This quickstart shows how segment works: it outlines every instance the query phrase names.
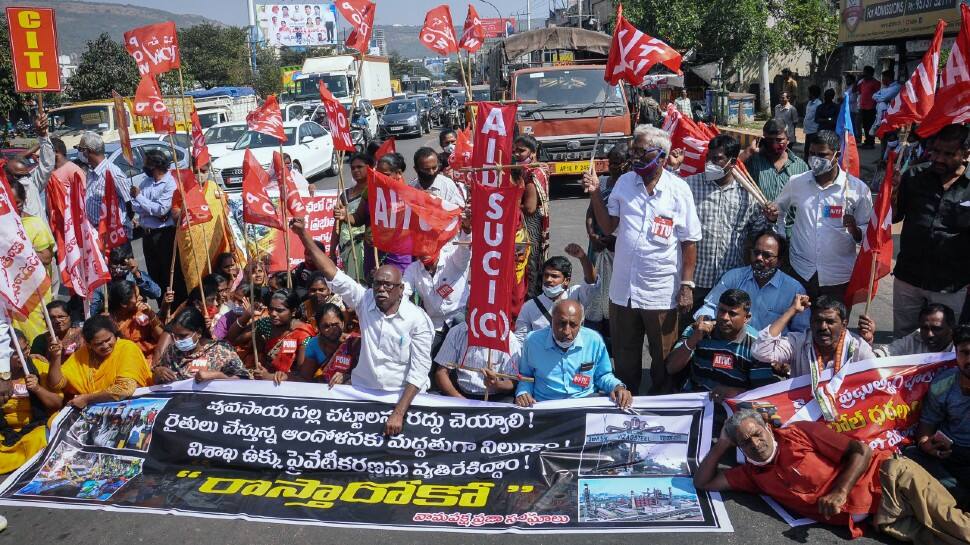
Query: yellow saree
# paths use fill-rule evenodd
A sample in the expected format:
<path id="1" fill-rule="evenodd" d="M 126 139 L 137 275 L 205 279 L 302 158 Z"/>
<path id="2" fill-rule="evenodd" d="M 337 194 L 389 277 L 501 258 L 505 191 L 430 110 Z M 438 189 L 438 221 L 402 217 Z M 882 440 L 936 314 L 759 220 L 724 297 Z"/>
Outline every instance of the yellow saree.
<path id="1" fill-rule="evenodd" d="M 119 379 L 125 379 L 140 387 L 148 386 L 151 381 L 151 373 L 147 363 L 138 345 L 125 339 L 118 339 L 110 356 L 99 365 L 93 363 L 89 347 L 83 346 L 71 355 L 61 368 L 65 380 L 63 391 L 68 398 L 78 395 L 92 394 L 111 389 Z"/>
<path id="2" fill-rule="evenodd" d="M 17 442 L 9 446 L 0 443 L 0 473 L 9 473 L 20 467 L 47 444 L 46 429 L 46 422 L 42 422 L 21 437 Z M 24 379 L 14 380 L 15 396 L 10 398 L 2 407 L 3 417 L 9 427 L 18 432 L 33 421 L 35 409 L 32 405 L 30 395 L 23 394 L 26 390 Z M 32 361 L 37 371 L 40 384 L 46 386 L 49 366 L 46 360 L 42 358 L 32 357 Z M 21 390 L 19 395 L 16 390 Z"/>

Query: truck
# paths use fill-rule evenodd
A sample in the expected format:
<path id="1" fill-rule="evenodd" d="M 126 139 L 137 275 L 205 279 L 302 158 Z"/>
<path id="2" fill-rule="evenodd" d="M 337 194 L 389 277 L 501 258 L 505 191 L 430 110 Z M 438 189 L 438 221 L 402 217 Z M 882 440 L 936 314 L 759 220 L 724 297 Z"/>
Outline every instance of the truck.
<path id="1" fill-rule="evenodd" d="M 48 114 L 52 129 L 52 136 L 59 136 L 69 149 L 78 144 L 83 133 L 89 131 L 98 133 L 106 143 L 120 140 L 115 114 L 115 102 L 111 99 L 100 99 L 73 103 L 51 110 Z M 164 96 L 163 101 L 173 115 L 177 132 L 183 134 L 191 129 L 191 121 L 187 121 L 183 112 L 190 114 L 195 107 L 192 97 Z M 132 138 L 147 136 L 157 137 L 150 117 L 132 115 L 133 107 L 132 97 L 124 97 L 123 101 L 128 122 L 128 131 Z"/>
<path id="2" fill-rule="evenodd" d="M 258 107 L 258 101 L 255 91 L 250 87 L 216 87 L 211 89 L 195 90 L 185 94 L 192 97 L 203 129 L 211 127 L 217 124 L 245 120 L 247 114 Z"/>
<path id="3" fill-rule="evenodd" d="M 632 132 L 631 118 L 625 91 L 622 86 L 611 86 L 604 80 L 605 64 L 611 40 L 609 35 L 578 28 L 555 27 L 521 33 L 499 42 L 490 52 L 487 64 L 492 99 L 522 100 L 517 112 L 516 134 L 533 135 L 540 143 L 538 161 L 549 164 L 549 172 L 554 177 L 579 175 L 588 170 L 591 159 L 595 159 L 595 170 L 601 174 L 608 170 L 607 153 L 619 142 L 629 142 Z M 560 51 L 571 51 L 573 61 L 565 63 L 561 62 Z"/>
<path id="4" fill-rule="evenodd" d="M 366 100 L 376 108 L 381 108 L 392 100 L 393 93 L 391 84 L 389 60 L 385 57 L 367 55 L 363 56 L 359 82 L 357 82 L 359 62 L 354 55 L 337 55 L 325 57 L 311 57 L 306 59 L 299 73 L 293 75 L 293 81 L 284 96 L 285 102 L 302 102 L 319 101 L 318 85 L 321 81 L 325 83 L 332 94 L 349 110 L 352 97 L 359 87 L 359 98 Z"/>

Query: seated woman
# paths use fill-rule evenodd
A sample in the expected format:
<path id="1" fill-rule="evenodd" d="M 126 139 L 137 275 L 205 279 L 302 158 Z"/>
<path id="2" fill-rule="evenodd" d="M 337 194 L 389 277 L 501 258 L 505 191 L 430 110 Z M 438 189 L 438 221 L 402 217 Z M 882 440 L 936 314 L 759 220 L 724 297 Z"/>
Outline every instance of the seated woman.
<path id="1" fill-rule="evenodd" d="M 150 365 L 155 352 L 156 346 L 165 334 L 162 322 L 141 298 L 139 291 L 135 283 L 127 280 L 114 280 L 108 284 L 108 309 L 110 317 L 114 320 L 117 325 L 122 337 L 136 344 Z"/>
<path id="2" fill-rule="evenodd" d="M 344 307 L 342 298 L 331 290 L 324 275 L 320 271 L 315 271 L 311 275 L 307 284 L 307 292 L 306 297 L 303 303 L 303 314 L 308 320 L 313 317 L 317 316 L 318 312 L 324 305 L 329 303 L 335 305 L 342 310 Z M 315 319 L 314 324 L 309 324 L 315 328 Z"/>
<path id="3" fill-rule="evenodd" d="M 316 315 L 318 334 L 306 342 L 303 361 L 296 372 L 277 371 L 274 377 L 274 382 L 279 383 L 286 380 L 310 382 L 322 382 L 330 385 L 346 383 L 359 357 L 361 348 L 361 339 L 359 333 L 345 333 L 345 317 L 341 308 L 331 303 L 322 305 Z"/>
<path id="4" fill-rule="evenodd" d="M 133 394 L 137 387 L 149 386 L 151 378 L 149 367 L 138 345 L 123 338 L 115 323 L 108 316 L 98 315 L 87 320 L 82 327 L 82 334 L 85 344 L 74 353 L 62 364 L 60 343 L 52 343 L 50 367 L 48 382 L 51 391 L 64 393 L 69 405 L 82 409 L 89 404 L 127 399 Z"/>
<path id="5" fill-rule="evenodd" d="M 257 320 L 255 325 L 256 345 L 259 355 L 259 363 L 264 365 L 257 366 L 254 373 L 254 378 L 272 380 L 276 371 L 289 372 L 295 365 L 298 370 L 304 358 L 304 342 L 314 335 L 312 327 L 300 320 L 300 301 L 297 294 L 286 289 L 279 289 L 272 293 L 267 302 L 268 316 Z M 252 312 L 247 310 L 231 326 L 226 340 L 237 346 L 243 334 L 249 331 L 249 323 L 252 318 Z"/>
<path id="6" fill-rule="evenodd" d="M 199 382 L 210 380 L 252 378 L 239 357 L 229 345 L 223 342 L 212 340 L 201 312 L 192 306 L 178 313 L 166 328 L 173 341 L 152 368 L 154 384 L 162 384 L 192 378 Z"/>
<path id="7" fill-rule="evenodd" d="M 64 360 L 80 347 L 83 343 L 80 327 L 73 324 L 67 302 L 55 300 L 46 305 L 56 336 L 60 341 L 63 350 L 61 355 Z M 49 360 L 49 333 L 36 336 L 31 345 L 31 352 L 35 354 L 47 354 Z"/>
<path id="8" fill-rule="evenodd" d="M 62 406 L 62 397 L 46 388 L 49 368 L 49 364 L 44 358 L 30 355 L 30 347 L 24 333 L 14 329 L 14 333 L 26 360 L 26 370 L 12 344 L 8 344 L 1 352 L 14 353 L 10 357 L 11 395 L 2 406 L 3 416 L 0 420 L 0 473 L 8 473 L 20 467 L 47 444 L 46 433 L 46 424 L 49 414 L 58 411 Z M 0 342 L 8 340 L 5 332 L 0 335 Z M 9 328 L 3 324 L 4 330 Z"/>

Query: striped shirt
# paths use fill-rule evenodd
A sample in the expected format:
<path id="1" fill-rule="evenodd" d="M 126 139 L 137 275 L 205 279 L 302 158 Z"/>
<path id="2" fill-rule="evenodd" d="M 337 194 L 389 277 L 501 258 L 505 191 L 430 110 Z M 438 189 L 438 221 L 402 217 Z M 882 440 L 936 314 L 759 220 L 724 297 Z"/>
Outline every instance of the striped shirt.
<path id="1" fill-rule="evenodd" d="M 743 247 L 745 242 L 767 226 L 763 212 L 758 204 L 742 186 L 733 180 L 725 187 L 719 186 L 717 182 L 705 179 L 705 173 L 700 173 L 685 179 L 691 189 L 704 236 L 697 244 L 697 260 L 694 279 L 698 287 L 711 288 L 725 272 L 745 265 Z"/>
<path id="2" fill-rule="evenodd" d="M 96 167 L 87 169 L 87 179 L 85 199 L 85 212 L 91 225 L 97 227 L 101 216 L 103 207 L 106 172 L 110 168 L 115 185 L 124 220 L 130 236 L 130 221 L 125 210 L 125 204 L 131 200 L 129 192 L 130 182 L 127 176 L 105 158 Z"/>
<path id="3" fill-rule="evenodd" d="M 747 390 L 759 387 L 776 381 L 771 366 L 754 359 L 750 351 L 758 333 L 750 325 L 746 325 L 744 333 L 739 340 L 728 341 L 715 337 L 717 330 L 709 337 L 705 337 L 697 346 L 692 356 L 690 366 L 690 377 L 685 386 L 685 391 L 712 391 L 718 386 L 741 388 Z M 685 343 L 693 333 L 693 326 L 689 326 L 682 335 L 674 349 Z"/>

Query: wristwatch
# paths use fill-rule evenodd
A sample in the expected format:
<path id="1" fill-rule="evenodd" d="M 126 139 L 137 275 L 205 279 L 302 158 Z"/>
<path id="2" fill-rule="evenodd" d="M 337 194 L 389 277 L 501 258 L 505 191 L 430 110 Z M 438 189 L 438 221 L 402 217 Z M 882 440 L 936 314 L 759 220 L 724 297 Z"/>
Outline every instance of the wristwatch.
<path id="1" fill-rule="evenodd" d="M 695 290 L 696 286 L 695 282 L 687 280 L 685 280 L 680 282 L 681 286 L 685 286 Z"/>

